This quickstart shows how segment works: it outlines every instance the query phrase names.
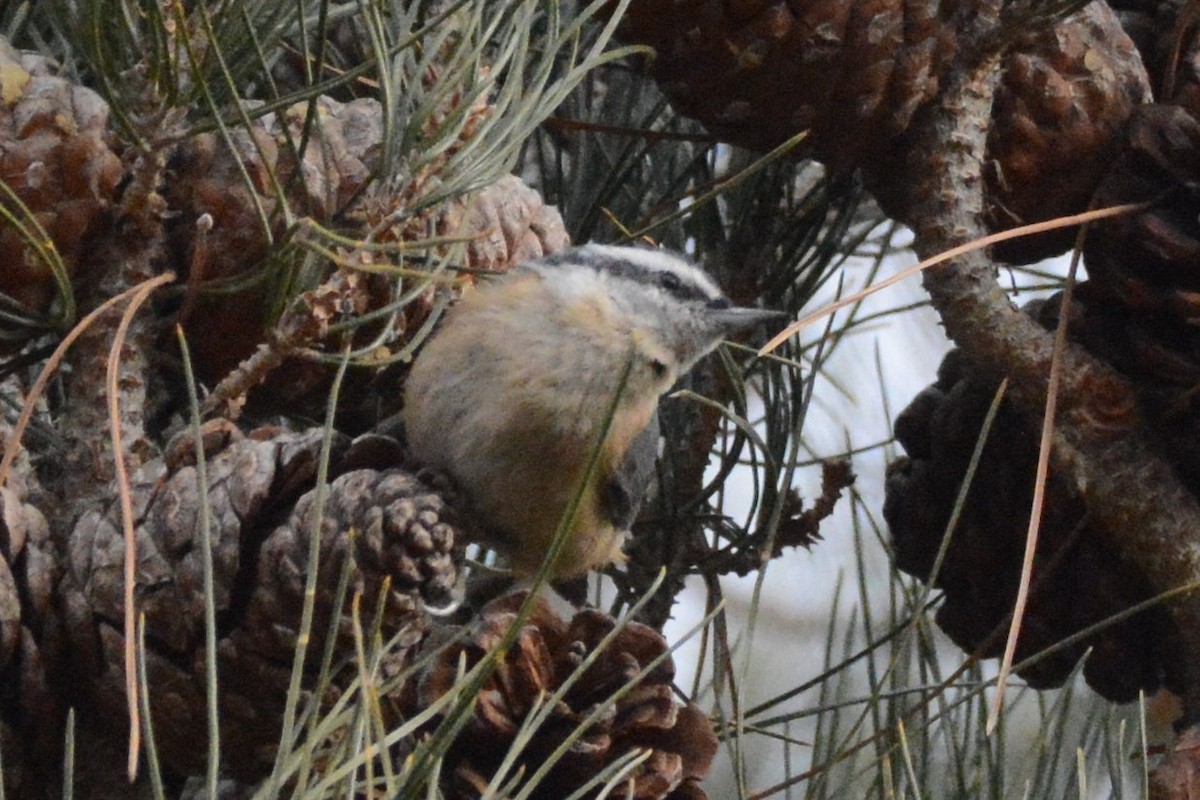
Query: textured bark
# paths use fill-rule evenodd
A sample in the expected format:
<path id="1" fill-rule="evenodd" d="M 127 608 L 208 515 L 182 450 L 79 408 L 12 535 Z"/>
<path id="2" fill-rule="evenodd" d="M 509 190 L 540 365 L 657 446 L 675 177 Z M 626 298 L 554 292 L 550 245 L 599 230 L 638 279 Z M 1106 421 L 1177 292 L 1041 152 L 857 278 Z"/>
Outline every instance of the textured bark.
<path id="1" fill-rule="evenodd" d="M 1152 444 L 1153 438 L 1139 412 L 1134 386 L 1111 366 L 1071 345 L 1063 353 L 1053 449 L 1055 468 L 1081 494 L 1113 553 L 1138 567 L 1153 592 L 1164 592 L 1200 580 L 1200 505 Z M 984 151 L 993 96 L 999 74 L 995 57 L 964 65 L 947 86 L 935 112 L 914 139 L 916 148 L 909 158 L 925 160 L 929 167 L 913 195 L 921 199 L 904 218 L 914 228 L 918 253 L 926 257 L 985 235 L 981 222 Z M 996 268 L 983 251 L 976 251 L 925 272 L 924 281 L 950 336 L 985 375 L 1009 378 L 1013 402 L 1034 420 L 1045 407 L 1052 350 L 1052 336 L 1012 305 L 995 279 Z M 1191 593 L 1169 605 L 1185 663 L 1181 667 L 1186 713 L 1190 719 L 1200 718 L 1200 596 Z"/>

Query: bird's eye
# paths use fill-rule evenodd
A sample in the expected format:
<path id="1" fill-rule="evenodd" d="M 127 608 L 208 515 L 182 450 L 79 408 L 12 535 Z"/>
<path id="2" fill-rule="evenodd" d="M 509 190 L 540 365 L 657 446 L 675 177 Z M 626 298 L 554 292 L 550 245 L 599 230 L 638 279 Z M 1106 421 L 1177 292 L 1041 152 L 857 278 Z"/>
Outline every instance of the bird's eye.
<path id="1" fill-rule="evenodd" d="M 668 368 L 666 364 L 659 360 L 655 359 L 651 361 L 650 367 L 655 377 L 660 379 L 666 376 Z"/>
<path id="2" fill-rule="evenodd" d="M 670 292 L 678 292 L 682 287 L 682 282 L 679 276 L 672 272 L 664 271 L 659 274 L 659 282 L 661 286 Z"/>

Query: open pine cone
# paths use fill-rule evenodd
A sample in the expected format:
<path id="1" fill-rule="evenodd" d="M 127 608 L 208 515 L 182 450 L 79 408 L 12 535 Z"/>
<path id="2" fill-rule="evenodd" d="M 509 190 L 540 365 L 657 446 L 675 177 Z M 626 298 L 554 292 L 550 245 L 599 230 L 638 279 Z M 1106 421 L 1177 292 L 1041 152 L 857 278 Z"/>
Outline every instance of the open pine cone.
<path id="1" fill-rule="evenodd" d="M 384 124 L 381 103 L 365 97 L 347 103 L 321 96 L 309 144 L 300 163 L 289 144 L 302 139 L 308 103 L 254 119 L 251 131 L 234 130 L 232 151 L 217 134 L 200 134 L 179 145 L 164 193 L 177 217 L 170 238 L 179 263 L 189 266 L 192 295 L 182 315 L 198 377 L 213 384 L 270 341 L 276 349 L 338 350 L 339 344 L 323 339 L 329 324 L 347 319 L 323 317 L 320 335 L 295 336 L 294 304 L 309 302 L 296 296 L 281 325 L 268 329 L 282 264 L 265 262 L 268 253 L 279 254 L 276 240 L 286 232 L 286 218 L 275 190 L 284 186 L 291 212 L 324 224 L 336 221 L 362 233 L 371 232 L 374 244 L 395 245 L 431 237 L 467 241 L 465 266 L 474 270 L 502 272 L 523 261 L 565 248 L 570 243 L 559 213 L 516 176 L 505 176 L 493 184 L 413 217 L 406 209 L 415 187 L 369 183 L 377 166 Z M 256 413 L 321 416 L 334 369 L 311 359 L 289 358 L 256 392 Z M 398 297 L 391 254 L 365 250 L 339 254 L 362 267 L 351 306 L 358 317 L 394 304 Z M 390 355 L 402 348 L 427 321 L 435 302 L 433 286 L 399 310 L 389 331 L 372 324 L 356 328 L 355 343 L 361 346 L 386 339 Z M 396 386 L 376 387 L 375 395 L 399 396 Z M 195 224 L 206 214 L 212 226 Z M 352 372 L 349 380 L 363 382 L 363 376 Z M 308 292 L 321 293 L 326 287 L 319 284 Z M 264 230 L 263 214 L 271 230 Z"/>
<path id="2" fill-rule="evenodd" d="M 320 429 L 296 432 L 266 427 L 244 435 L 226 423 L 212 423 L 204 430 L 218 630 L 223 768 L 244 781 L 261 779 L 274 760 L 304 602 L 310 544 L 318 518 L 320 558 L 308 678 L 312 677 L 328 636 L 336 637 L 337 653 L 354 652 L 350 605 L 356 592 L 365 606 L 379 611 L 378 629 L 387 637 L 399 634 L 402 648 L 413 648 L 427 633 L 427 607 L 451 605 L 457 592 L 464 546 L 454 513 L 423 483 L 399 468 L 374 466 L 341 437 L 333 443 L 335 475 L 322 504 L 313 485 L 324 435 Z M 159 759 L 176 776 L 202 773 L 206 753 L 196 746 L 196 731 L 205 728 L 203 579 L 200 517 L 202 505 L 190 434 L 183 434 L 169 450 L 166 461 L 148 463 L 133 486 L 135 504 L 144 511 L 137 531 L 139 608 L 145 613 L 147 636 L 146 668 Z M 122 549 L 119 513 L 115 505 L 107 514 L 89 512 L 80 519 L 68 540 L 68 570 L 59 587 L 73 657 L 67 667 L 77 703 L 91 712 L 87 723 L 111 730 L 125 727 Z M 337 606 L 335 592 L 346 559 L 351 560 L 349 594 Z"/>
<path id="3" fill-rule="evenodd" d="M 0 198 L 0 204 L 22 225 L 0 224 L 0 292 L 12 299 L 28 318 L 27 330 L 12 328 L 13 321 L 6 322 L 6 338 L 30 337 L 42 332 L 52 302 L 62 291 L 48 264 L 21 232 L 40 240 L 31 224 L 35 221 L 48 234 L 69 279 L 89 262 L 84 256 L 91 237 L 112 220 L 107 216 L 123 173 L 120 160 L 109 147 L 108 106 L 97 93 L 58 76 L 46 57 L 16 51 L 0 36 L 0 178 L 32 217 L 31 221 L 10 197 Z"/>
<path id="4" fill-rule="evenodd" d="M 321 97 L 309 144 L 299 164 L 289 143 L 300 141 L 308 104 L 301 103 L 279 114 L 269 114 L 254 120 L 251 132 L 240 128 L 231 132 L 232 152 L 218 133 L 202 133 L 183 142 L 174 155 L 164 195 L 177 216 L 172 238 L 179 264 L 188 265 L 196 294 L 183 320 L 199 375 L 210 383 L 220 378 L 264 340 L 272 287 L 266 280 L 274 267 L 263 263 L 275 239 L 284 234 L 286 221 L 276 189 L 284 186 L 293 212 L 326 223 L 362 189 L 377 164 L 383 125 L 380 103 L 364 98 L 347 103 Z M 211 231 L 195 224 L 204 214 L 211 219 Z M 227 291 L 212 294 L 212 288 L 224 285 Z"/>
<path id="5" fill-rule="evenodd" d="M 836 171 L 862 167 L 869 186 L 890 215 L 904 222 L 913 199 L 907 195 L 911 169 L 925 169 L 929 154 L 907 154 L 904 134 L 935 97 L 959 44 L 958 26 L 968 22 L 953 5 L 895 0 L 764 0 L 642 0 L 631 5 L 618 32 L 627 40 L 655 48 L 648 68 L 679 112 L 698 120 L 722 140 L 757 150 L 770 149 L 807 129 L 810 135 L 792 154 L 815 157 Z M 1148 80 L 1136 49 L 1109 6 L 1095 1 L 1071 17 L 1055 22 L 1038 21 L 1006 51 L 989 134 L 986 223 L 996 231 L 1084 210 L 1119 145 L 1119 134 L 1132 109 L 1150 95 Z M 1005 243 L 997 248 L 997 256 L 1021 264 L 1068 249 L 1075 231 L 1067 230 Z"/>
<path id="6" fill-rule="evenodd" d="M 532 615 L 479 694 L 472 719 L 444 757 L 442 789 L 450 799 L 479 798 L 515 742 L 517 733 L 535 705 L 572 679 L 574 683 L 532 735 L 517 761 L 529 777 L 593 712 L 601 712 L 557 760 L 531 797 L 549 800 L 568 796 L 614 761 L 636 750 L 651 750 L 649 758 L 633 769 L 617 793 L 636 800 L 699 800 L 706 796 L 697 784 L 707 772 L 718 745 L 710 720 L 697 706 L 677 703 L 672 685 L 674 669 L 664 638 L 650 627 L 630 622 L 597 654 L 596 649 L 617 622 L 602 612 L 584 609 L 567 622 L 558 617 L 539 599 Z M 419 688 L 407 700 L 409 714 L 419 712 L 453 689 L 462 657 L 469 669 L 502 640 L 527 595 L 519 592 L 494 600 L 483 608 L 464 641 L 443 645 L 420 679 Z M 641 670 L 662 658 L 635 686 L 629 686 Z M 579 675 L 582 661 L 595 655 L 595 660 Z M 629 690 L 614 700 L 615 692 Z"/>

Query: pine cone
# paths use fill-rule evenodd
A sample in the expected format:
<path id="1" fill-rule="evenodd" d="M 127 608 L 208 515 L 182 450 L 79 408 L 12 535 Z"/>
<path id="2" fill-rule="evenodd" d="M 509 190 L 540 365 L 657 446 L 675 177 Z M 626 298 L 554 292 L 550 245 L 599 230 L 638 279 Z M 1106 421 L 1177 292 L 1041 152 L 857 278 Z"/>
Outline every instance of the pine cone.
<path id="1" fill-rule="evenodd" d="M 540 195 L 515 175 L 506 175 L 488 186 L 454 199 L 440 207 L 432 220 L 423 220 L 441 239 L 466 241 L 466 265 L 471 271 L 463 274 L 449 292 L 453 295 L 475 282 L 475 273 L 503 273 L 523 262 L 566 249 L 571 244 L 565 225 L 556 207 L 545 205 Z M 351 216 L 363 230 L 377 229 L 395 212 L 396 204 L 404 200 L 403 193 L 375 195 L 364 200 Z M 426 321 L 435 304 L 436 288 L 431 288 L 404 308 L 404 331 L 417 331 Z M 409 226 L 391 230 L 380 237 L 381 241 L 399 241 L 420 236 L 417 229 L 411 221 Z"/>
<path id="2" fill-rule="evenodd" d="M 0 36 L 0 177 L 30 213 L 32 220 L 8 197 L 0 198 L 0 203 L 22 225 L 0 224 L 0 291 L 16 302 L 28 317 L 28 324 L 0 331 L 7 338 L 42 334 L 53 300 L 62 293 L 49 266 L 22 235 L 22 230 L 40 239 L 31 225 L 35 222 L 48 234 L 70 278 L 88 261 L 82 258 L 93 235 L 108 224 L 108 212 L 123 173 L 120 160 L 109 148 L 107 127 L 109 108 L 97 93 L 55 75 L 53 65 L 43 56 L 17 52 Z"/>
<path id="3" fill-rule="evenodd" d="M 954 8 L 934 3 L 915 4 L 893 0 L 746 0 L 739 2 L 649 0 L 631 4 L 618 32 L 627 40 L 654 47 L 650 71 L 680 113 L 696 118 L 721 139 L 756 150 L 768 150 L 807 128 L 810 135 L 793 155 L 815 157 L 836 172 L 861 167 L 870 187 L 890 215 L 903 221 L 915 199 L 907 195 L 913 169 L 924 169 L 929 154 L 912 154 L 903 134 L 935 97 L 958 44 Z M 1148 81 L 1135 48 L 1106 4 L 1096 1 L 1077 14 L 1051 25 L 1043 22 L 1005 56 L 988 142 L 987 223 L 995 231 L 1083 210 L 1117 150 L 1119 132 L 1133 108 L 1149 95 Z M 1069 230 L 1008 243 L 996 249 L 998 257 L 1017 262 L 1029 262 L 1069 248 L 1075 233 Z"/>
<path id="4" fill-rule="evenodd" d="M 996 94 L 987 142 L 987 173 L 985 222 L 990 230 L 997 231 L 1085 211 L 1120 150 L 1123 130 L 1133 110 L 1150 97 L 1149 82 L 1136 49 L 1115 15 L 1104 3 L 1096 2 L 1056 25 L 1041 26 L 1016 44 L 1003 62 L 1003 80 Z M 993 255 L 1011 263 L 1028 263 L 1066 251 L 1073 245 L 1078 229 L 1068 228 L 993 245 Z"/>
<path id="5" fill-rule="evenodd" d="M 285 220 L 275 189 L 282 186 L 293 212 L 325 222 L 344 209 L 366 183 L 377 164 L 383 125 L 379 102 L 362 98 L 345 104 L 322 96 L 302 162 L 298 162 L 289 144 L 301 140 L 308 103 L 299 103 L 278 115 L 272 113 L 256 119 L 250 132 L 240 128 L 231 131 L 234 153 L 229 150 L 218 133 L 201 134 L 183 143 L 175 154 L 164 195 L 178 216 L 172 239 L 179 263 L 189 265 L 193 291 L 201 291 L 186 310 L 184 325 L 201 380 L 216 381 L 252 353 L 256 345 L 263 342 L 272 286 L 263 284 L 269 273 L 265 258 L 273 252 L 271 241 L 284 233 Z M 239 286 L 240 291 L 210 294 L 212 286 Z M 205 214 L 211 219 L 211 231 L 195 224 Z M 265 231 L 261 209 L 271 230 Z M 244 179 L 242 169 L 250 176 L 251 186 Z"/>
<path id="6" fill-rule="evenodd" d="M 511 174 L 482 189 L 448 203 L 438 211 L 434 224 L 441 238 L 466 241 L 466 264 L 473 272 L 464 274 L 451 286 L 432 285 L 400 309 L 391 329 L 385 332 L 381 323 L 358 327 L 354 341 L 361 345 L 388 338 L 385 355 L 393 355 L 411 344 L 410 333 L 424 329 L 441 293 L 453 297 L 476 281 L 476 273 L 502 273 L 524 261 L 564 249 L 570 244 L 562 219 L 556 208 L 544 204 L 539 194 Z M 330 324 L 347 321 L 396 303 L 396 284 L 386 275 L 344 270 L 336 272 L 317 288 L 296 297 L 273 331 L 275 340 L 297 348 L 322 349 Z M 286 409 L 290 415 L 320 416 L 324 411 L 334 371 L 328 364 L 301 358 L 289 358 L 253 393 L 255 413 Z M 405 367 L 374 373 L 366 369 L 350 373 L 341 395 L 346 399 L 339 408 L 339 426 L 356 432 L 372 428 L 387 417 L 399 412 Z M 363 230 L 376 229 L 383 220 L 356 215 L 355 220 Z M 371 195 L 372 203 L 379 200 L 379 195 Z"/>
<path id="7" fill-rule="evenodd" d="M 988 438 L 960 520 L 934 584 L 946 592 L 936 620 L 957 645 L 986 658 L 1001 655 L 1018 583 L 1031 504 L 1039 429 L 1003 402 Z M 896 435 L 908 454 L 889 466 L 884 514 L 891 530 L 898 568 L 927 582 L 996 385 L 978 377 L 958 350 L 944 360 L 936 383 L 921 393 L 896 419 Z M 1016 654 L 1018 662 L 1151 596 L 1135 570 L 1106 552 L 1077 492 L 1050 472 L 1029 600 Z M 1090 647 L 1083 673 L 1091 687 L 1109 699 L 1125 702 L 1135 699 L 1139 690 L 1152 691 L 1164 683 L 1171 688 L 1173 665 L 1178 663 L 1168 614 L 1155 607 L 1088 637 L 1019 672 L 1035 688 L 1061 685 Z"/>
<path id="8" fill-rule="evenodd" d="M 649 70 L 680 113 L 698 120 L 724 141 L 757 150 L 772 149 L 804 129 L 811 132 L 801 148 L 839 172 L 881 158 L 891 140 L 907 128 L 917 110 L 936 95 L 941 68 L 954 51 L 956 38 L 948 15 L 935 3 L 914 4 L 893 0 L 744 0 L 726 3 L 714 0 L 644 0 L 630 5 L 617 32 L 623 39 L 655 48 Z"/>
<path id="9" fill-rule="evenodd" d="M 399 649 L 391 658 L 400 665 L 426 635 L 425 605 L 445 607 L 457 598 L 464 543 L 456 531 L 453 515 L 429 489 L 403 470 L 354 470 L 335 480 L 331 487 L 322 521 L 321 564 L 314 631 L 329 631 L 338 636 L 340 653 L 353 653 L 352 626 L 347 610 L 334 608 L 333 596 L 344 559 L 354 558 L 350 595 L 361 594 L 364 607 L 374 608 L 386 586 L 381 629 L 385 638 L 399 633 Z M 304 569 L 317 506 L 315 493 L 309 492 L 297 504 L 287 524 L 280 527 L 264 542 L 258 558 L 257 583 L 249 599 L 242 625 L 221 643 L 223 689 L 231 699 L 224 720 L 246 746 L 253 743 L 258 761 L 257 768 L 268 766 L 278 740 L 279 724 L 304 596 Z M 321 637 L 315 639 L 309 651 L 315 662 L 322 648 Z M 251 751 L 233 747 L 250 758 Z"/>
<path id="10" fill-rule="evenodd" d="M 423 330 L 440 297 L 453 299 L 476 282 L 479 273 L 503 273 L 523 262 L 566 249 L 571 243 L 564 222 L 556 207 L 544 204 L 541 196 L 515 175 L 507 175 L 493 183 L 443 205 L 429 224 L 439 237 L 449 240 L 466 240 L 466 265 L 470 271 L 460 274 L 452 285 L 432 286 L 404 307 L 392 349 L 397 350 L 411 342 L 408 333 Z M 384 399 L 372 422 L 399 412 L 403 378 L 406 370 L 381 375 L 373 384 L 371 394 Z M 363 230 L 375 229 L 391 214 L 398 197 L 377 195 L 365 201 L 354 214 Z M 385 235 L 399 239 L 416 234 L 414 230 L 401 230 Z M 371 306 L 383 306 L 382 301 Z"/>
<path id="11" fill-rule="evenodd" d="M 6 486 L 0 489 L 0 679 L 9 698 L 0 710 L 0 746 L 6 747 L 3 787 L 7 796 L 30 796 L 37 781 L 47 778 L 55 754 L 61 753 L 61 728 L 66 706 L 61 696 L 50 688 L 43 648 L 49 648 L 54 659 L 59 641 L 53 591 L 59 577 L 46 519 L 35 506 L 24 501 L 20 492 Z"/>
<path id="12" fill-rule="evenodd" d="M 1130 123 L 1123 152 L 1097 193 L 1097 202 L 1103 205 L 1157 201 L 1145 211 L 1100 221 L 1090 228 L 1084 247 L 1086 263 L 1098 300 L 1144 315 L 1168 316 L 1183 322 L 1200 318 L 1200 190 L 1195 183 L 1200 171 L 1200 122 L 1182 107 L 1153 104 L 1140 107 Z"/>
<path id="13" fill-rule="evenodd" d="M 639 800 L 705 798 L 697 783 L 705 776 L 718 745 L 709 718 L 694 705 L 678 705 L 672 692 L 673 664 L 669 657 L 659 663 L 639 683 L 614 702 L 612 695 L 627 686 L 640 670 L 668 652 L 665 640 L 650 627 L 630 622 L 599 655 L 534 732 L 518 759 L 528 777 L 596 708 L 606 709 L 554 765 L 530 796 L 545 799 L 565 797 L 615 760 L 637 749 L 653 749 L 651 757 L 631 773 L 620 794 Z M 479 798 L 514 743 L 515 737 L 532 708 L 577 673 L 582 662 L 615 627 L 615 620 L 599 611 L 585 610 L 566 623 L 539 600 L 531 617 L 480 692 L 472 720 L 451 747 L 443 762 L 442 789 L 450 798 Z M 453 690 L 460 659 L 465 656 L 468 670 L 500 642 L 527 595 L 520 593 L 499 598 L 482 609 L 465 642 L 456 640 L 438 650 L 435 661 L 424 671 L 417 690 L 404 700 L 410 714 L 417 713 Z"/>
<path id="14" fill-rule="evenodd" d="M 284 218 L 274 187 L 285 187 L 290 208 L 323 223 L 337 217 L 362 232 L 371 231 L 375 244 L 405 246 L 433 235 L 451 240 L 468 239 L 467 266 L 484 271 L 503 271 L 524 260 L 564 248 L 570 243 L 558 212 L 514 176 L 418 215 L 407 211 L 421 186 L 435 179 L 424 171 L 404 186 L 367 184 L 377 164 L 383 128 L 382 107 L 374 98 L 343 103 L 323 96 L 303 163 L 298 163 L 287 143 L 300 140 L 307 103 L 256 119 L 252 131 L 235 130 L 232 153 L 216 134 L 202 134 L 183 144 L 176 153 L 166 196 L 179 214 L 173 240 L 179 263 L 190 265 L 191 297 L 181 312 L 199 377 L 212 383 L 227 377 L 243 392 L 260 385 L 252 397 L 254 414 L 322 415 L 334 368 L 289 352 L 339 349 L 340 343 L 324 341 L 329 326 L 395 305 L 399 293 L 412 291 L 411 282 L 397 290 L 388 254 L 374 251 L 343 252 L 345 259 L 363 260 L 364 271 L 355 273 L 353 297 L 331 312 L 313 298 L 318 295 L 343 294 L 347 279 L 331 269 L 321 283 L 293 297 L 281 321 L 268 331 L 268 315 L 277 299 L 267 277 L 280 271 L 264 260 L 277 250 L 270 242 L 284 233 Z M 385 341 L 381 360 L 408 346 L 412 332 L 421 330 L 434 306 L 435 289 L 431 287 L 389 319 L 356 328 L 354 342 L 359 347 Z M 364 370 L 351 373 L 345 395 L 383 404 L 369 409 L 342 408 L 342 424 L 364 430 L 398 409 L 398 374 L 389 375 L 368 390 L 373 375 Z M 478 104 L 469 112 L 482 120 L 490 107 Z M 272 231 L 264 231 L 259 209 L 264 211 Z M 194 224 L 206 214 L 212 226 Z M 369 272 L 378 260 L 379 274 Z M 242 169 L 252 177 L 248 186 Z"/>
<path id="15" fill-rule="evenodd" d="M 244 436 L 227 423 L 213 423 L 205 429 L 216 608 L 220 627 L 218 646 L 222 713 L 223 767 L 245 781 L 260 778 L 273 762 L 303 607 L 309 545 L 318 509 L 314 479 L 324 432 L 317 430 L 294 433 L 268 427 Z M 337 653 L 353 653 L 348 606 L 336 607 L 334 594 L 346 558 L 352 558 L 350 593 L 361 592 L 365 607 L 374 608 L 385 587 L 380 624 L 385 637 L 399 632 L 402 650 L 415 645 L 425 635 L 425 605 L 447 605 L 456 593 L 463 545 L 441 500 L 406 472 L 362 468 L 342 474 L 329 487 L 321 521 L 319 586 L 310 652 L 316 664 L 328 634 L 336 637 Z M 152 462 L 139 473 L 132 490 L 142 523 L 137 527 L 139 609 L 145 613 L 149 646 L 146 659 L 155 734 L 162 764 L 175 775 L 195 774 L 203 769 L 204 751 L 196 746 L 195 731 L 205 728 L 203 586 L 199 519 L 201 503 L 189 434 L 168 448 L 168 461 Z M 67 541 L 69 569 L 60 589 L 72 651 L 68 680 L 100 729 L 125 726 L 122 540 L 115 508 L 105 515 L 90 511 L 81 518 Z M 333 463 L 362 461 L 345 442 L 335 442 Z M 268 530 L 293 502 L 284 524 Z"/>
<path id="16" fill-rule="evenodd" d="M 508 175 L 452 205 L 444 214 L 440 226 L 444 235 L 468 239 L 468 264 L 473 270 L 501 273 L 520 263 L 557 252 L 570 246 L 570 239 L 562 219 L 556 208 L 544 204 L 539 194 L 514 175 Z"/>

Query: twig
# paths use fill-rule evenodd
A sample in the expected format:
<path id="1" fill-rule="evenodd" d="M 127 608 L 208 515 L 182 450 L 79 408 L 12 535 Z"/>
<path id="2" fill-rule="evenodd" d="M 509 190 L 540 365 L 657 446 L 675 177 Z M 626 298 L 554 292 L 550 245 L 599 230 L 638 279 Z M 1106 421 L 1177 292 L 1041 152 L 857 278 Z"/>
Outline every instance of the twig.
<path id="1" fill-rule="evenodd" d="M 1091 210 L 1078 214 L 1056 218 L 986 235 L 982 235 L 970 241 L 937 253 L 878 282 L 871 284 L 848 296 L 810 313 L 790 324 L 771 339 L 757 352 L 760 357 L 773 352 L 788 339 L 814 322 L 858 302 L 866 297 L 914 275 L 966 253 L 979 250 L 1001 242 L 1051 230 L 1072 227 L 1086 223 L 1142 211 L 1152 207 L 1152 202 L 1119 205 Z"/>

